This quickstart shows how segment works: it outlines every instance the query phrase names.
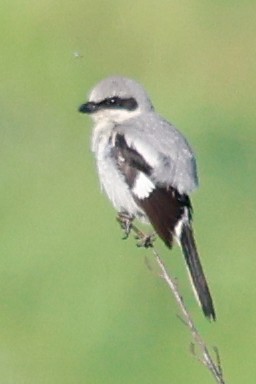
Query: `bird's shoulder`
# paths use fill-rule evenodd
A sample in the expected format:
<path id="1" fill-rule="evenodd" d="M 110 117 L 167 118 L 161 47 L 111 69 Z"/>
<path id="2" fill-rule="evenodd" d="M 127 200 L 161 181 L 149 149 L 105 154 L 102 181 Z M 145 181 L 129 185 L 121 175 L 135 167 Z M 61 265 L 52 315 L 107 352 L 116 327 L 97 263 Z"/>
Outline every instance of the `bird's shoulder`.
<path id="1" fill-rule="evenodd" d="M 184 136 L 172 125 L 155 113 L 142 114 L 121 124 L 116 125 L 113 135 L 116 147 L 122 147 L 123 157 L 127 158 L 129 152 L 129 159 L 140 158 L 139 162 L 133 161 L 133 167 L 137 164 L 144 164 L 143 168 L 151 170 L 151 179 L 155 182 L 162 185 L 171 185 L 177 188 L 181 192 L 189 193 L 196 188 L 198 183 L 195 157 L 193 151 Z"/>

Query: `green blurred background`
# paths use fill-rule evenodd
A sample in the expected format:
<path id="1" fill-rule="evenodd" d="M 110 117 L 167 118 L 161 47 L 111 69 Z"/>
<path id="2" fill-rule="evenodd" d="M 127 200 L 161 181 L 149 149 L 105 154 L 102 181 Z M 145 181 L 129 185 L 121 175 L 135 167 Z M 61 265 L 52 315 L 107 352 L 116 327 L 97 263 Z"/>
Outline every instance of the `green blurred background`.
<path id="1" fill-rule="evenodd" d="M 115 220 L 115 212 L 100 190 L 90 149 L 91 121 L 76 111 L 94 84 L 106 76 L 113 74 L 123 74 L 139 80 L 147 89 L 158 111 L 183 131 L 197 153 L 202 188 L 193 197 L 197 241 L 215 301 L 218 320 L 216 324 L 209 324 L 203 317 L 193 297 L 179 250 L 175 249 L 171 256 L 158 241 L 158 246 L 174 276 L 178 276 L 181 289 L 200 330 L 209 343 L 219 346 L 226 380 L 231 383 L 255 383 L 256 311 L 255 194 L 256 130 L 255 90 L 256 86 L 256 5 L 255 1 L 120 1 L 44 1 L 2 0 L 0 16 L 1 45 L 0 72 L 1 123 L 0 152 L 1 175 L 0 288 L 0 383 L 8 384 L 127 383 L 213 383 L 211 376 L 189 353 L 190 335 L 176 316 L 177 308 L 164 283 L 145 266 L 145 255 L 154 264 L 149 252 L 135 248 L 133 239 L 124 242 Z"/>

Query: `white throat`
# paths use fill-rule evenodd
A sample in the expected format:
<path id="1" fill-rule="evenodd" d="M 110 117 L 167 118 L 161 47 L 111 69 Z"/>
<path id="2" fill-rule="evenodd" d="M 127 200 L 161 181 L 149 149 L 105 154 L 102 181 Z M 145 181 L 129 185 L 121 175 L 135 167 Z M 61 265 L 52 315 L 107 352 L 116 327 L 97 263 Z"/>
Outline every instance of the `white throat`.
<path id="1" fill-rule="evenodd" d="M 104 109 L 94 113 L 91 116 L 95 124 L 103 124 L 103 123 L 107 125 L 110 124 L 119 124 L 137 116 L 142 113 L 141 109 L 137 107 L 137 109 L 133 111 L 129 111 L 121 109 Z"/>

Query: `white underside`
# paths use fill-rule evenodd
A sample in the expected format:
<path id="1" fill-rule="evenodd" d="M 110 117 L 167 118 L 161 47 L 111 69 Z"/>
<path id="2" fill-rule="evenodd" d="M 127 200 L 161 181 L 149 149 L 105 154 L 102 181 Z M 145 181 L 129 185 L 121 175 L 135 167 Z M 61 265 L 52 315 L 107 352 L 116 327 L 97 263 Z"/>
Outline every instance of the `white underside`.
<path id="1" fill-rule="evenodd" d="M 140 219 L 147 223 L 147 219 L 144 213 L 135 202 L 123 175 L 121 174 L 111 156 L 111 146 L 109 143 L 109 139 L 111 136 L 112 130 L 112 126 L 110 125 L 108 130 L 110 135 L 106 135 L 107 131 L 106 126 L 102 127 L 104 130 L 104 134 L 101 134 L 101 127 L 99 124 L 94 131 L 92 142 L 92 149 L 96 155 L 97 164 L 100 182 L 103 189 L 117 211 L 124 211 Z"/>

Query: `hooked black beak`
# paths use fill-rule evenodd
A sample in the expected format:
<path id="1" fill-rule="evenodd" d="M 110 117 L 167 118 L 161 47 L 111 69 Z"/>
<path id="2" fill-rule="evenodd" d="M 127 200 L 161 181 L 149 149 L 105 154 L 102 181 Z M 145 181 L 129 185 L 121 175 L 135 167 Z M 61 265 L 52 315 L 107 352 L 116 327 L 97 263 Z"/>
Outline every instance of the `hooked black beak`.
<path id="1" fill-rule="evenodd" d="M 96 103 L 92 102 L 88 102 L 84 104 L 83 104 L 79 107 L 78 111 L 82 113 L 91 114 L 97 111 L 98 107 Z"/>

